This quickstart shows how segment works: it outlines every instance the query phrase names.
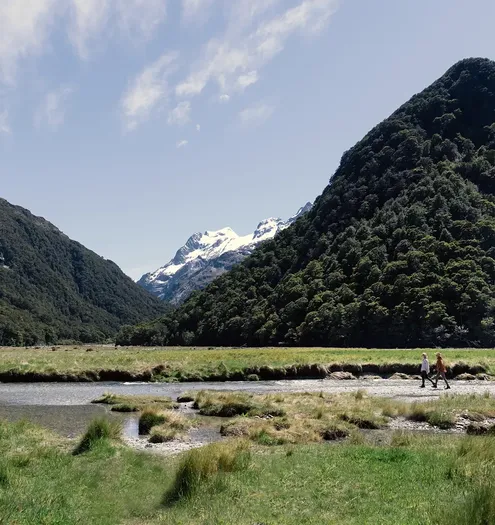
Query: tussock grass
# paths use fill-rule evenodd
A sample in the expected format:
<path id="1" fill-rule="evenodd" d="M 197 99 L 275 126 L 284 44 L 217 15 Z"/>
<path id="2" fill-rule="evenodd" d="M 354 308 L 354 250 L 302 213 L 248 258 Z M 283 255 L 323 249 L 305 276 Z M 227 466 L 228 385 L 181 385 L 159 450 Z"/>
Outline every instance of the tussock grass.
<path id="1" fill-rule="evenodd" d="M 138 425 L 139 427 L 139 434 L 144 435 L 149 434 L 153 427 L 160 425 L 166 422 L 166 418 L 164 414 L 156 410 L 152 409 L 145 409 L 140 416 Z"/>
<path id="2" fill-rule="evenodd" d="M 378 416 L 374 414 L 358 413 L 348 414 L 349 413 L 344 413 L 339 415 L 340 419 L 355 426 L 360 429 L 380 429 L 386 425 L 386 420 L 382 417 Z"/>
<path id="3" fill-rule="evenodd" d="M 147 408 L 166 410 L 178 407 L 177 403 L 173 402 L 171 398 L 166 396 L 142 396 L 120 395 L 108 392 L 101 397 L 91 402 L 95 404 L 102 404 L 111 406 L 111 411 L 124 412 L 134 412 L 141 411 Z"/>
<path id="4" fill-rule="evenodd" d="M 273 404 L 270 399 L 257 396 L 247 393 L 224 393 L 201 391 L 195 396 L 194 407 L 199 410 L 200 415 L 222 417 L 232 417 L 242 415 L 264 417 L 274 417 L 283 416 L 285 413 L 283 409 Z"/>
<path id="5" fill-rule="evenodd" d="M 379 397 L 369 396 L 365 390 L 359 390 L 351 394 L 328 395 L 323 393 L 273 394 L 262 395 L 208 391 L 202 391 L 196 394 L 194 404 L 202 415 L 222 416 L 231 419 L 222 425 L 221 432 L 224 436 L 242 436 L 261 444 L 290 444 L 321 442 L 333 435 L 327 428 L 338 428 L 349 435 L 353 435 L 353 429 L 384 429 L 392 418 L 405 417 L 412 421 L 425 422 L 435 428 L 448 429 L 454 427 L 458 418 L 463 417 L 479 422 L 493 416 L 495 412 L 495 398 L 485 395 L 474 395 L 464 396 L 448 394 L 435 401 L 414 404 Z"/>
<path id="6" fill-rule="evenodd" d="M 170 504 L 190 497 L 203 485 L 217 476 L 246 469 L 250 460 L 249 448 L 246 442 L 240 441 L 225 443 L 215 443 L 202 448 L 189 451 L 181 458 L 172 486 L 167 492 L 164 500 L 165 504 Z"/>
<path id="7" fill-rule="evenodd" d="M 491 418 L 495 417 L 495 398 L 488 393 L 480 395 L 475 394 L 469 395 L 462 395 L 448 394 L 441 396 L 439 400 L 421 403 L 414 403 L 411 407 L 407 416 L 410 420 L 422 422 L 426 422 L 433 426 L 443 429 L 448 429 L 453 427 L 457 418 L 461 416 L 472 421 L 481 421 L 487 418 Z"/>
<path id="8" fill-rule="evenodd" d="M 452 458 L 449 473 L 450 478 L 465 489 L 465 495 L 457 504 L 446 510 L 441 523 L 455 523 L 459 525 L 486 525 L 495 523 L 495 437 L 466 437 L 461 442 Z"/>
<path id="9" fill-rule="evenodd" d="M 174 459 L 140 453 L 124 448 L 99 447 L 98 453 L 73 456 L 71 443 L 25 423 L 8 424 L 0 422 L 0 468 L 4 481 L 0 488 L 0 515 L 3 521 L 21 525 L 95 523 L 99 525 L 134 524 L 153 525 L 176 523 L 184 525 L 211 524 L 243 524 L 315 525 L 322 523 L 404 525 L 430 524 L 441 525 L 484 525 L 494 523 L 492 478 L 495 471 L 495 439 L 482 437 L 466 439 L 455 435 L 425 435 L 397 433 L 392 446 L 372 446 L 354 441 L 354 430 L 348 440 L 331 446 L 309 445 L 290 445 L 268 448 L 256 446 L 251 448 L 228 441 L 198 450 L 193 459 L 187 454 Z M 241 448 L 237 453 L 224 447 Z"/>
<path id="10" fill-rule="evenodd" d="M 152 443 L 162 443 L 171 441 L 182 437 L 192 425 L 191 421 L 176 412 L 168 411 L 160 414 L 163 417 L 164 421 L 160 424 L 151 428 L 149 441 Z"/>
<path id="11" fill-rule="evenodd" d="M 9 483 L 10 479 L 9 466 L 3 462 L 0 462 L 0 488 L 6 487 Z"/>
<path id="12" fill-rule="evenodd" d="M 102 418 L 100 419 L 96 419 L 90 423 L 86 432 L 73 452 L 73 455 L 79 455 L 91 451 L 103 443 L 113 440 L 118 440 L 121 436 L 122 429 L 120 423 Z"/>
<path id="13" fill-rule="evenodd" d="M 259 407 L 246 409 L 241 417 L 236 417 L 222 425 L 221 432 L 224 436 L 242 436 L 263 445 L 270 445 L 312 443 L 344 438 L 352 434 L 352 430 L 358 428 L 380 428 L 386 425 L 389 417 L 407 412 L 407 404 L 381 398 L 369 397 L 364 390 L 351 394 L 329 395 L 321 393 L 250 395 L 228 394 L 213 392 L 200 392 L 195 405 L 201 407 L 206 399 L 208 405 L 217 407 L 226 401 L 230 406 L 240 402 L 246 405 Z"/>
<path id="14" fill-rule="evenodd" d="M 195 400 L 195 396 L 193 393 L 185 392 L 177 397 L 177 402 L 180 403 L 187 403 L 192 402 Z"/>

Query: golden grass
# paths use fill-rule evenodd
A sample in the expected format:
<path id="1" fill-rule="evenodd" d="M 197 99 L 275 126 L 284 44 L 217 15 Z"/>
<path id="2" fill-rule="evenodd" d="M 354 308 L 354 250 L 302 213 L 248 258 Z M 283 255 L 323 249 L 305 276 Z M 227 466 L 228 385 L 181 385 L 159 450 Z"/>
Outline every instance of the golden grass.
<path id="1" fill-rule="evenodd" d="M 198 379 L 219 376 L 227 378 L 241 372 L 259 367 L 270 367 L 274 368 L 315 364 L 391 364 L 419 364 L 423 349 L 403 350 L 308 348 L 175 348 L 145 348 L 141 347 L 119 348 L 92 345 L 90 353 L 88 347 L 80 346 L 56 347 L 56 352 L 49 348 L 0 348 L 0 374 L 9 371 L 19 374 L 37 373 L 42 374 L 74 374 L 80 376 L 88 375 L 86 379 L 91 380 L 100 372 L 125 371 L 131 374 L 140 374 L 147 373 L 158 367 L 157 373 L 172 380 Z M 485 366 L 488 371 L 495 370 L 495 351 L 475 349 L 446 349 L 442 351 L 448 365 L 464 362 L 470 365 L 479 364 Z"/>
<path id="2" fill-rule="evenodd" d="M 416 421 L 427 422 L 430 426 L 445 429 L 452 428 L 459 417 L 478 421 L 495 416 L 495 398 L 487 395 L 445 395 L 436 401 L 420 403 L 409 403 L 380 397 L 370 396 L 362 390 L 350 394 L 294 393 L 257 395 L 248 393 L 232 393 L 205 391 L 187 395 L 195 398 L 195 405 L 203 415 L 225 416 L 225 422 L 220 429 L 223 436 L 236 437 L 244 437 L 261 444 L 268 445 L 314 443 L 341 438 L 351 435 L 357 436 L 356 429 L 377 429 L 387 427 L 392 418 L 404 417 Z"/>

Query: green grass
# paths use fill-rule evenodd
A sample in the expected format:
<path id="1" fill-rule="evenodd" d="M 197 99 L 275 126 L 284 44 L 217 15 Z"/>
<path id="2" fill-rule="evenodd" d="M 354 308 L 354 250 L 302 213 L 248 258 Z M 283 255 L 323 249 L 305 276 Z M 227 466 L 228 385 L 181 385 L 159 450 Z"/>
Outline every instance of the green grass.
<path id="1" fill-rule="evenodd" d="M 120 423 L 102 418 L 93 421 L 90 425 L 73 452 L 74 455 L 79 455 L 95 449 L 103 445 L 108 445 L 108 441 L 120 439 L 122 431 Z"/>
<path id="2" fill-rule="evenodd" d="M 146 409 L 163 410 L 167 410 L 179 407 L 178 403 L 173 402 L 170 397 L 162 396 L 156 396 L 144 395 L 140 396 L 120 395 L 108 392 L 101 397 L 92 401 L 95 404 L 100 404 L 109 405 L 112 411 L 123 412 L 133 412 L 142 411 Z"/>
<path id="3" fill-rule="evenodd" d="M 346 525 L 385 524 L 418 525 L 458 523 L 455 519 L 451 522 L 449 504 L 464 508 L 471 493 L 471 487 L 450 476 L 450 462 L 456 447 L 442 447 L 437 440 L 423 440 L 420 445 L 409 448 L 382 448 L 358 445 L 312 446 L 272 449 L 268 454 L 254 455 L 249 469 L 232 473 L 219 479 L 206 480 L 195 490 L 193 498 L 188 499 L 151 520 L 147 524 L 170 523 L 184 524 L 201 523 L 205 525 L 228 524 L 251 525 L 257 523 L 271 525 L 308 525 L 333 524 Z M 450 503 L 434 505 L 436 501 L 445 499 Z M 484 522 L 471 522 L 476 525 Z"/>
<path id="4" fill-rule="evenodd" d="M 218 443 L 173 459 L 138 453 L 111 441 L 77 456 L 72 455 L 73 444 L 26 423 L 7 424 L 0 421 L 0 522 L 22 525 L 69 525 L 95 522 L 101 525 L 153 525 L 173 523 L 177 525 L 254 525 L 318 525 L 322 524 L 369 525 L 483 525 L 495 523 L 495 439 L 486 437 L 422 436 L 400 433 L 394 437 L 393 446 L 374 446 L 342 442 L 332 445 L 294 445 L 272 448 L 254 448 L 249 451 L 245 442 Z"/>
<path id="5" fill-rule="evenodd" d="M 127 520 L 138 518 L 143 520 L 153 514 L 160 505 L 164 490 L 171 481 L 170 464 L 156 458 L 140 455 L 119 445 L 99 446 L 88 452 L 77 456 L 72 455 L 73 443 L 53 436 L 27 423 L 8 424 L 0 422 L 0 476 L 3 480 L 0 486 L 0 523 L 23 525 L 69 525 L 94 523 L 100 525 L 120 524 Z"/>
<path id="6" fill-rule="evenodd" d="M 93 380 L 100 374 L 115 371 L 124 371 L 130 374 L 141 374 L 160 380 L 177 380 L 182 381 L 208 379 L 233 379 L 237 378 L 254 379 L 254 375 L 266 378 L 280 370 L 290 376 L 294 371 L 293 367 L 302 367 L 312 365 L 347 364 L 395 364 L 419 366 L 422 350 L 387 350 L 308 348 L 264 348 L 260 349 L 206 348 L 117 348 L 93 345 L 93 351 L 87 352 L 85 347 L 70 347 L 58 347 L 55 352 L 48 348 L 34 349 L 0 348 L 0 373 L 11 372 L 15 374 L 65 374 Z M 463 362 L 469 365 L 482 365 L 488 372 L 495 371 L 495 351 L 475 349 L 448 349 L 442 351 L 448 364 Z M 311 373 L 318 373 L 318 367 L 314 366 Z M 431 361 L 434 352 L 430 351 Z"/>
<path id="7" fill-rule="evenodd" d="M 181 459 L 172 485 L 165 495 L 164 504 L 170 505 L 190 497 L 205 484 L 223 474 L 247 470 L 250 459 L 248 445 L 241 441 L 233 441 L 228 443 L 214 443 L 199 449 L 194 449 L 186 453 Z"/>

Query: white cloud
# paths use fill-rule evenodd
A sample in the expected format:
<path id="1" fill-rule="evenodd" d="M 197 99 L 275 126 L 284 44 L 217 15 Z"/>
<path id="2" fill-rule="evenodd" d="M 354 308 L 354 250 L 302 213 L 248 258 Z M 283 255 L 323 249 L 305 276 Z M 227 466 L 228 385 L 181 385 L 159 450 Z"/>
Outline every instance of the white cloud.
<path id="1" fill-rule="evenodd" d="M 167 12 L 167 0 L 117 0 L 116 7 L 118 15 L 120 19 L 120 27 L 130 35 L 135 35 L 139 38 L 146 40 L 150 39 L 160 24 L 165 20 Z"/>
<path id="2" fill-rule="evenodd" d="M 55 10 L 58 0 L 0 0 L 0 81 L 10 84 L 14 83 L 17 72 L 18 62 L 22 59 L 32 54 L 39 54 L 43 51 L 49 32 L 55 16 Z"/>
<path id="3" fill-rule="evenodd" d="M 152 110 L 157 109 L 161 109 L 162 105 L 167 102 L 168 92 L 168 87 L 167 78 L 175 69 L 175 63 L 179 55 L 174 52 L 170 52 L 163 55 L 156 61 L 143 70 L 132 83 L 122 99 L 121 104 L 122 115 L 124 120 L 125 129 L 130 132 L 140 124 L 150 118 Z"/>
<path id="4" fill-rule="evenodd" d="M 190 120 L 191 106 L 191 102 L 180 102 L 174 109 L 169 112 L 168 123 L 172 125 L 175 124 L 181 126 L 187 124 Z"/>
<path id="5" fill-rule="evenodd" d="M 69 36 L 79 55 L 83 59 L 88 59 L 91 43 L 99 37 L 107 35 L 113 31 L 112 23 L 119 29 L 129 36 L 144 40 L 151 39 L 158 26 L 165 20 L 167 4 L 166 0 L 70 0 L 72 4 L 72 21 L 69 31 Z"/>
<path id="6" fill-rule="evenodd" d="M 201 125 L 199 124 L 197 124 L 196 127 L 197 132 L 200 132 L 201 130 Z"/>
<path id="7" fill-rule="evenodd" d="M 275 109 L 274 106 L 258 103 L 242 110 L 239 114 L 240 119 L 243 125 L 257 125 L 262 123 L 266 121 L 273 113 Z"/>
<path id="8" fill-rule="evenodd" d="M 210 82 L 216 82 L 223 93 L 227 91 L 241 91 L 258 80 L 258 70 L 266 65 L 285 49 L 286 41 L 296 33 L 313 34 L 321 30 L 327 25 L 338 6 L 338 0 L 300 0 L 297 5 L 266 20 L 259 20 L 260 16 L 278 5 L 279 0 L 240 0 L 232 10 L 233 16 L 225 34 L 221 39 L 212 39 L 204 47 L 201 59 L 193 66 L 188 77 L 176 86 L 176 94 L 180 97 L 198 96 Z"/>
<path id="9" fill-rule="evenodd" d="M 34 118 L 35 127 L 39 128 L 46 127 L 52 131 L 55 131 L 63 125 L 65 118 L 66 102 L 74 90 L 71 86 L 63 86 L 58 89 L 47 93 L 42 103 L 36 112 Z"/>
<path id="10" fill-rule="evenodd" d="M 230 98 L 231 97 L 227 94 L 221 94 L 219 97 L 219 101 L 224 103 L 229 102 Z"/>
<path id="11" fill-rule="evenodd" d="M 176 148 L 179 149 L 184 147 L 188 145 L 188 140 L 182 140 L 176 143 Z"/>
<path id="12" fill-rule="evenodd" d="M 256 70 L 254 70 L 244 75 L 240 75 L 237 79 L 237 85 L 240 89 L 244 89 L 256 83 L 259 79 L 258 74 Z"/>
<path id="13" fill-rule="evenodd" d="M 69 29 L 69 38 L 82 59 L 89 59 L 89 48 L 91 41 L 97 37 L 102 31 L 106 25 L 110 15 L 110 0 L 72 0 L 72 20 Z"/>
<path id="14" fill-rule="evenodd" d="M 11 134 L 11 128 L 9 122 L 9 117 L 8 112 L 7 110 L 3 110 L 0 114 L 0 134 Z"/>
<path id="15" fill-rule="evenodd" d="M 182 15 L 185 22 L 189 23 L 193 21 L 198 21 L 203 22 L 208 16 L 210 7 L 214 4 L 214 0 L 182 0 Z"/>
<path id="16" fill-rule="evenodd" d="M 72 43 L 80 57 L 84 59 L 89 58 L 92 45 L 100 38 L 112 37 L 123 32 L 132 36 L 136 35 L 140 38 L 149 39 L 166 16 L 166 0 L 0 0 L 0 82 L 14 85 L 20 61 L 31 56 L 40 55 L 49 48 L 49 39 L 55 29 L 59 30 L 59 24 L 55 24 L 58 20 L 62 21 Z"/>

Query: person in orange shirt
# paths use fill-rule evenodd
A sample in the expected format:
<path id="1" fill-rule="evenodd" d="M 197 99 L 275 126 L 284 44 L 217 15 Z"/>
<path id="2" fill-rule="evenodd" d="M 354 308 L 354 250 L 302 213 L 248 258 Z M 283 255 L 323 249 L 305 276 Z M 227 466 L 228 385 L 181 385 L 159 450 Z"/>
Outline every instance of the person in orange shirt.
<path id="1" fill-rule="evenodd" d="M 451 388 L 448 382 L 446 377 L 446 373 L 447 369 L 442 356 L 441 353 L 437 353 L 436 356 L 436 380 L 434 386 L 436 389 L 437 387 L 439 378 L 442 377 L 445 382 L 446 386 L 446 390 Z"/>

